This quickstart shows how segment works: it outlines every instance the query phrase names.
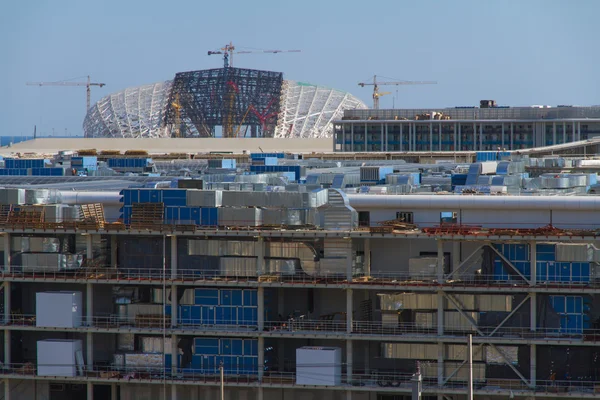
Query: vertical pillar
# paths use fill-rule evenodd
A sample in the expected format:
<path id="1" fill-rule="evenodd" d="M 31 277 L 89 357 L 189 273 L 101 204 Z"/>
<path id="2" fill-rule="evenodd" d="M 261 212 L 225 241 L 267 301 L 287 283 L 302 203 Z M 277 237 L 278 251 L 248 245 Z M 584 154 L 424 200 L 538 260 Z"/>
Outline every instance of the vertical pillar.
<path id="1" fill-rule="evenodd" d="M 93 326 L 93 285 L 90 283 L 86 283 L 86 325 L 89 327 Z M 89 371 L 93 370 L 93 364 L 94 360 L 93 353 L 93 332 L 87 332 L 86 337 L 86 354 L 87 368 Z M 90 389 L 88 385 L 88 394 Z"/>
<path id="2" fill-rule="evenodd" d="M 456 150 L 460 151 L 462 147 L 462 143 L 461 133 L 462 129 L 461 126 L 462 126 L 459 122 L 458 124 L 458 128 L 457 132 L 458 140 L 458 145 Z"/>
<path id="3" fill-rule="evenodd" d="M 170 325 L 173 329 L 178 326 L 178 292 L 176 283 L 171 285 L 170 293 L 171 311 Z M 166 292 L 162 295 L 166 305 Z M 192 288 L 188 290 L 193 290 Z"/>
<path id="4" fill-rule="evenodd" d="M 572 124 L 572 138 L 571 142 L 572 142 L 577 140 L 576 127 L 576 122 L 573 121 Z"/>
<path id="5" fill-rule="evenodd" d="M 256 264 L 257 275 L 260 276 L 266 274 L 265 267 L 265 246 L 264 237 L 258 237 L 255 243 Z"/>
<path id="6" fill-rule="evenodd" d="M 504 139 L 505 132 L 504 123 L 502 123 L 501 126 L 501 145 L 502 149 L 504 149 L 505 143 L 505 137 Z"/>
<path id="7" fill-rule="evenodd" d="M 117 252 L 118 242 L 117 237 L 114 233 L 110 237 L 110 247 L 111 251 L 110 258 L 110 262 L 111 268 L 117 268 L 118 260 L 117 256 Z"/>
<path id="8" fill-rule="evenodd" d="M 257 388 L 257 400 L 264 400 L 264 392 L 263 387 L 262 385 Z"/>
<path id="9" fill-rule="evenodd" d="M 530 386 L 535 389 L 536 383 L 537 357 L 536 344 L 531 344 L 530 347 Z"/>
<path id="10" fill-rule="evenodd" d="M 442 387 L 444 383 L 444 343 L 442 342 L 438 342 L 437 348 L 438 346 L 437 369 L 437 381 L 438 387 Z"/>
<path id="11" fill-rule="evenodd" d="M 470 333 L 468 336 L 468 343 L 467 347 L 468 357 L 468 364 L 467 362 L 468 370 L 468 381 L 467 396 L 467 400 L 473 400 L 473 355 L 472 340 L 472 336 Z"/>
<path id="12" fill-rule="evenodd" d="M 438 128 L 438 151 L 442 151 L 442 124 L 440 121 Z"/>
<path id="13" fill-rule="evenodd" d="M 563 138 L 562 143 L 566 143 L 567 139 L 566 138 L 566 123 L 567 122 L 563 121 L 563 125 L 562 134 Z"/>
<path id="14" fill-rule="evenodd" d="M 3 289 L 4 297 L 4 313 L 3 317 L 6 328 L 10 322 L 11 316 L 10 314 L 11 310 L 11 282 L 5 280 Z M 11 331 L 7 329 L 4 329 L 4 364 L 8 366 L 11 362 Z M 5 383 L 5 388 L 8 383 L 8 379 Z"/>
<path id="15" fill-rule="evenodd" d="M 364 272 L 365 276 L 370 276 L 371 274 L 371 248 L 370 239 L 366 238 L 364 242 Z"/>
<path id="16" fill-rule="evenodd" d="M 178 271 L 178 263 L 177 244 L 178 240 L 176 235 L 171 235 L 170 254 L 171 275 L 171 279 L 177 279 Z M 173 291 L 172 293 L 172 299 L 173 297 Z"/>
<path id="17" fill-rule="evenodd" d="M 529 294 L 530 300 L 530 330 L 534 333 L 537 329 L 537 292 L 533 292 Z"/>
<path id="18" fill-rule="evenodd" d="M 262 381 L 264 373 L 264 362 L 265 364 L 264 355 L 265 352 L 264 347 L 264 338 L 262 335 L 258 337 L 258 378 L 259 382 L 263 382 Z"/>
<path id="19" fill-rule="evenodd" d="M 86 258 L 91 260 L 93 257 L 92 237 L 92 235 L 91 234 L 87 234 L 86 236 L 85 234 L 86 253 Z"/>
<path id="20" fill-rule="evenodd" d="M 557 141 L 556 132 L 556 122 L 553 122 L 552 127 L 553 128 L 552 132 L 553 136 L 553 140 L 552 144 L 554 145 L 557 144 L 556 139 Z"/>
<path id="21" fill-rule="evenodd" d="M 11 380 L 9 379 L 5 379 L 3 380 L 4 386 L 4 395 L 3 400 L 11 400 L 10 385 Z"/>
<path id="22" fill-rule="evenodd" d="M 171 384 L 171 398 L 168 400 L 177 400 L 177 385 L 173 384 Z"/>
<path id="23" fill-rule="evenodd" d="M 476 123 L 473 123 L 473 150 L 476 151 L 478 150 L 477 141 L 477 127 Z"/>
<path id="24" fill-rule="evenodd" d="M 352 333 L 353 319 L 353 293 L 352 289 L 346 289 L 346 329 L 347 333 Z"/>
<path id="25" fill-rule="evenodd" d="M 353 256 L 351 241 L 350 244 L 346 258 L 346 274 L 348 283 L 351 283 L 353 279 L 353 259 L 352 254 Z"/>
<path id="26" fill-rule="evenodd" d="M 11 271 L 11 235 L 8 233 L 4 233 L 3 237 L 4 245 L 4 271 L 9 272 Z"/>
<path id="27" fill-rule="evenodd" d="M 438 284 L 440 284 L 444 283 L 444 265 L 445 263 L 443 247 L 444 242 L 440 239 L 437 239 L 437 280 Z"/>
<path id="28" fill-rule="evenodd" d="M 353 369 L 353 341 L 349 339 L 347 340 L 346 341 L 346 381 L 349 385 L 352 381 Z"/>
<path id="29" fill-rule="evenodd" d="M 93 395 L 93 384 L 90 382 L 88 382 L 87 385 L 87 400 L 93 400 L 94 396 Z"/>
<path id="30" fill-rule="evenodd" d="M 265 314 L 264 305 L 264 288 L 265 287 L 261 286 L 257 288 L 257 319 L 258 331 L 260 332 L 264 331 L 265 326 L 264 321 Z"/>
<path id="31" fill-rule="evenodd" d="M 461 257 L 460 250 L 461 243 L 458 241 L 453 241 L 452 244 L 452 263 L 451 267 L 452 271 L 456 270 L 460 265 L 461 261 Z"/>
<path id="32" fill-rule="evenodd" d="M 514 148 L 514 123 L 511 122 L 510 129 L 510 149 L 513 150 Z"/>
<path id="33" fill-rule="evenodd" d="M 12 286 L 10 281 L 5 281 L 3 285 L 3 290 L 4 312 L 3 319 L 6 325 L 7 324 L 9 323 L 11 318 L 11 307 L 12 309 L 11 300 L 11 286 Z"/>
<path id="34" fill-rule="evenodd" d="M 433 124 L 431 121 L 429 124 L 429 151 L 433 151 Z"/>
<path id="35" fill-rule="evenodd" d="M 171 347 L 170 351 L 171 355 L 171 375 L 173 376 L 177 376 L 178 370 L 178 359 L 179 353 L 177 343 L 178 345 L 178 339 L 177 335 L 172 334 L 171 337 Z M 167 349 L 165 347 L 164 352 L 166 353 Z"/>
<path id="36" fill-rule="evenodd" d="M 111 395 L 110 399 L 113 400 L 117 400 L 118 396 L 118 387 L 116 383 L 112 383 L 111 386 Z"/>
<path id="37" fill-rule="evenodd" d="M 277 304 L 278 311 L 278 316 L 285 318 L 285 298 L 284 293 L 285 295 L 285 289 L 280 287 L 281 288 L 277 288 L 277 295 L 278 299 Z M 281 340 L 276 348 L 278 360 L 285 360 L 285 346 L 286 340 Z M 279 372 L 284 372 L 281 368 Z"/>
<path id="38" fill-rule="evenodd" d="M 443 291 L 439 290 L 438 292 L 437 290 L 437 335 L 439 336 L 443 336 L 444 334 L 444 303 L 445 299 Z"/>
<path id="39" fill-rule="evenodd" d="M 5 328 L 4 333 L 4 363 L 7 367 L 8 366 L 12 363 L 11 356 L 11 331 Z"/>
<path id="40" fill-rule="evenodd" d="M 537 275 L 537 250 L 536 241 L 531 241 L 529 242 L 530 252 L 530 272 L 531 274 L 530 279 L 530 283 L 531 287 L 536 285 Z"/>
<path id="41" fill-rule="evenodd" d="M 480 124 L 479 127 L 479 150 L 483 150 L 483 124 Z"/>

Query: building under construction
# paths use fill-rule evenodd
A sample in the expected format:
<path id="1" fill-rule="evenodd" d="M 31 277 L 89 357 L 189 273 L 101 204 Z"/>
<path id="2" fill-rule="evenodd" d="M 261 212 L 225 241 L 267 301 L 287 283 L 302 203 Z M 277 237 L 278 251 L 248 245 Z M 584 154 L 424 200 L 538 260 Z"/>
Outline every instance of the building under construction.
<path id="1" fill-rule="evenodd" d="M 296 154 L 251 154 L 251 164 L 238 165 L 232 160 L 211 160 L 189 177 L 131 175 L 83 177 L 0 176 L 2 275 L 2 391 L 4 400 L 27 399 L 219 399 L 221 387 L 227 399 L 306 399 L 402 400 L 410 398 L 412 377 L 419 363 L 423 381 L 423 399 L 466 399 L 471 369 L 476 399 L 515 398 L 593 398 L 600 389 L 598 331 L 600 286 L 598 281 L 600 200 L 594 193 L 598 176 L 593 172 L 535 174 L 533 167 L 594 168 L 594 161 L 555 157 L 536 159 L 493 152 L 478 155 L 486 160 L 470 164 L 411 164 L 401 161 L 335 161 L 303 160 Z M 82 157 L 60 160 L 63 166 L 95 168 L 96 160 Z M 467 335 L 473 335 L 473 366 L 467 362 Z M 4 170 L 20 169 L 21 163 L 11 159 Z M 113 168 L 129 168 L 127 162 L 112 163 Z"/>

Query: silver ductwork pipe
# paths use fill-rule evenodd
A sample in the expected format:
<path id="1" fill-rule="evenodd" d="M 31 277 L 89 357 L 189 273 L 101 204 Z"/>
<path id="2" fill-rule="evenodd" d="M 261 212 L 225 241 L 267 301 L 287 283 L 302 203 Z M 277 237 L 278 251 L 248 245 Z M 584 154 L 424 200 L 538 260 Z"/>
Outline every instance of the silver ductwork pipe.
<path id="1" fill-rule="evenodd" d="M 121 205 L 120 201 L 121 195 L 116 191 L 59 191 L 62 204 L 75 205 L 86 204 L 101 203 L 104 205 Z"/>
<path id="2" fill-rule="evenodd" d="M 429 195 L 347 195 L 351 207 L 360 210 L 387 209 L 428 209 L 439 210 L 458 209 L 467 210 L 471 209 L 518 210 L 563 210 L 586 211 L 600 211 L 600 197 L 592 196 L 587 197 L 581 196 L 489 196 Z"/>

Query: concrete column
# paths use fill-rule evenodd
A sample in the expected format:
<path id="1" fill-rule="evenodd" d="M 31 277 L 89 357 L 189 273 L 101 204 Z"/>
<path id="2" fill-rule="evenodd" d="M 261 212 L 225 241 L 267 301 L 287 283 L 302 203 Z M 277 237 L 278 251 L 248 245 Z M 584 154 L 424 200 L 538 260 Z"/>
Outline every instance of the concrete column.
<path id="1" fill-rule="evenodd" d="M 346 289 L 346 327 L 347 333 L 352 333 L 353 317 L 353 293 L 352 289 Z"/>
<path id="2" fill-rule="evenodd" d="M 110 236 L 110 247 L 111 251 L 110 258 L 110 262 L 111 268 L 117 268 L 118 260 L 117 254 L 117 250 L 118 244 L 117 235 L 114 234 Z"/>
<path id="3" fill-rule="evenodd" d="M 264 400 L 264 391 L 262 386 L 259 386 L 257 389 L 257 400 Z"/>
<path id="4" fill-rule="evenodd" d="M 572 124 L 572 142 L 577 140 L 576 124 L 577 123 L 573 121 Z"/>
<path id="5" fill-rule="evenodd" d="M 530 330 L 534 333 L 537 329 L 537 293 L 533 292 L 529 295 L 530 297 Z"/>
<path id="6" fill-rule="evenodd" d="M 567 122 L 563 121 L 563 128 L 562 133 L 563 139 L 562 143 L 566 143 L 567 142 L 566 129 L 566 123 Z"/>
<path id="7" fill-rule="evenodd" d="M 531 344 L 530 347 L 530 383 L 531 387 L 535 387 L 536 385 L 536 381 L 537 359 L 537 345 L 535 344 Z"/>
<path id="8" fill-rule="evenodd" d="M 510 129 L 510 149 L 513 150 L 514 148 L 514 123 L 511 122 Z"/>
<path id="9" fill-rule="evenodd" d="M 552 144 L 554 145 L 557 144 L 556 139 L 557 141 L 556 132 L 556 122 L 553 122 L 553 126 L 552 124 L 553 129 L 552 132 L 553 136 L 553 140 Z"/>
<path id="10" fill-rule="evenodd" d="M 11 380 L 9 379 L 5 379 L 3 380 L 4 386 L 4 395 L 3 400 L 11 400 L 10 385 Z"/>
<path id="11" fill-rule="evenodd" d="M 531 273 L 530 280 L 530 286 L 534 286 L 536 285 L 537 275 L 537 245 L 536 247 L 537 242 L 535 241 L 531 241 L 529 242 L 530 252 L 530 269 Z"/>
<path id="12" fill-rule="evenodd" d="M 11 357 L 11 331 L 6 329 L 4 331 L 4 364 L 9 366 L 12 362 Z"/>
<path id="13" fill-rule="evenodd" d="M 462 141 L 461 134 L 461 125 L 459 122 L 458 124 L 457 134 L 458 138 L 458 145 L 456 149 L 458 151 L 462 150 L 461 149 L 462 144 L 461 141 Z"/>
<path id="14" fill-rule="evenodd" d="M 430 122 L 429 127 L 430 127 L 429 132 L 429 151 L 433 151 L 433 123 Z"/>
<path id="15" fill-rule="evenodd" d="M 86 325 L 88 326 L 92 326 L 93 324 L 93 287 L 92 283 L 87 283 L 86 286 L 86 320 Z"/>
<path id="16" fill-rule="evenodd" d="M 483 150 L 483 124 L 480 124 L 479 127 L 479 150 Z"/>
<path id="17" fill-rule="evenodd" d="M 171 239 L 171 252 L 170 257 L 171 263 L 170 261 L 171 267 L 171 279 L 177 279 L 178 269 L 177 244 L 177 236 L 172 234 Z"/>
<path id="18" fill-rule="evenodd" d="M 174 328 L 175 327 L 177 327 L 178 323 L 177 317 L 178 313 L 178 304 L 177 285 L 173 284 L 171 286 L 170 298 L 171 302 L 171 317 L 170 326 Z M 166 292 L 163 296 L 163 297 L 166 296 Z M 188 290 L 192 290 L 194 289 L 190 289 Z"/>
<path id="19" fill-rule="evenodd" d="M 87 385 L 87 400 L 93 400 L 94 396 L 93 395 L 93 384 L 90 382 L 88 382 Z"/>
<path id="20" fill-rule="evenodd" d="M 10 281 L 5 281 L 3 285 L 3 293 L 4 309 L 4 313 L 3 318 L 5 323 L 9 323 L 11 318 L 11 314 L 10 316 L 12 306 L 11 305 L 11 286 L 12 286 Z"/>
<path id="21" fill-rule="evenodd" d="M 111 386 L 111 395 L 110 399 L 113 400 L 117 400 L 118 396 L 118 387 L 116 383 L 112 383 Z"/>
<path id="22" fill-rule="evenodd" d="M 346 393 L 346 400 L 352 400 L 352 392 L 351 390 L 347 390 Z"/>
<path id="23" fill-rule="evenodd" d="M 168 400 L 177 400 L 177 385 L 173 384 L 171 384 L 171 398 Z"/>
<path id="24" fill-rule="evenodd" d="M 502 123 L 501 126 L 501 145 L 502 149 L 504 149 L 505 139 L 504 141 L 504 136 L 505 132 L 504 123 Z"/>
<path id="25" fill-rule="evenodd" d="M 371 272 L 371 253 L 370 238 L 366 238 L 364 242 L 364 273 L 366 276 L 370 276 Z"/>
<path id="26" fill-rule="evenodd" d="M 3 237 L 4 243 L 4 271 L 9 272 L 11 271 L 11 235 L 8 233 L 4 233 Z"/>
<path id="27" fill-rule="evenodd" d="M 437 344 L 438 349 L 437 368 L 437 383 L 439 387 L 443 386 L 444 382 L 444 346 L 443 342 L 438 342 L 438 346 Z"/>
<path id="28" fill-rule="evenodd" d="M 444 242 L 442 240 L 438 239 L 437 240 L 437 282 L 440 284 L 444 283 L 444 255 L 443 246 Z"/>
<path id="29" fill-rule="evenodd" d="M 437 335 L 440 336 L 444 335 L 444 305 L 445 299 L 443 291 L 441 291 L 441 290 L 437 292 Z"/>
<path id="30" fill-rule="evenodd" d="M 451 265 L 452 271 L 453 271 L 459 267 L 461 262 L 461 258 L 460 249 L 461 242 L 457 241 L 453 241 L 452 244 L 452 267 Z"/>
<path id="31" fill-rule="evenodd" d="M 265 363 L 264 356 L 265 351 L 264 348 L 264 337 L 260 336 L 258 338 L 258 378 L 259 382 L 262 382 L 262 380 L 264 373 L 264 361 Z"/>
<path id="32" fill-rule="evenodd" d="M 265 243 L 263 237 L 258 237 L 255 243 L 256 264 L 256 268 L 258 276 L 264 275 L 266 273 L 265 268 L 265 260 L 264 256 L 265 252 Z"/>
<path id="33" fill-rule="evenodd" d="M 93 285 L 90 283 L 86 283 L 86 326 L 93 326 Z M 86 339 L 86 364 L 88 370 L 93 370 L 93 364 L 94 360 L 93 353 L 93 332 L 87 332 Z M 88 385 L 88 394 L 90 389 Z"/>
<path id="34" fill-rule="evenodd" d="M 353 369 L 353 341 L 351 340 L 346 340 L 346 373 L 347 383 L 351 383 L 352 381 Z"/>
<path id="35" fill-rule="evenodd" d="M 263 331 L 265 326 L 264 322 L 264 313 L 265 315 L 264 306 L 264 287 L 260 286 L 257 290 L 257 315 L 258 331 L 261 332 Z"/>
<path id="36" fill-rule="evenodd" d="M 91 260 L 93 257 L 92 234 L 88 234 L 86 236 L 85 234 L 86 252 L 86 258 Z"/>
<path id="37" fill-rule="evenodd" d="M 177 335 L 172 334 L 171 337 L 171 350 L 170 348 L 171 356 L 171 374 L 172 376 L 176 376 L 178 372 L 177 363 L 178 365 L 178 349 L 177 342 L 178 344 L 178 339 Z M 166 350 L 165 348 L 165 352 L 166 354 Z"/>

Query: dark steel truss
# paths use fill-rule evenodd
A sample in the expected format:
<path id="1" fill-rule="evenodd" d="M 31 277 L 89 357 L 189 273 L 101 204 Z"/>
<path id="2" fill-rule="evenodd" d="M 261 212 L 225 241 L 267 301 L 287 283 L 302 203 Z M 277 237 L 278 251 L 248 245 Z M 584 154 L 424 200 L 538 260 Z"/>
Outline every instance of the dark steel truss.
<path id="1" fill-rule="evenodd" d="M 206 137 L 218 135 L 217 127 L 221 127 L 222 136 L 227 137 L 255 136 L 260 137 L 273 137 L 278 120 L 282 92 L 283 74 L 279 72 L 234 68 L 225 68 L 176 73 L 166 110 L 165 122 L 171 136 L 182 137 Z"/>

